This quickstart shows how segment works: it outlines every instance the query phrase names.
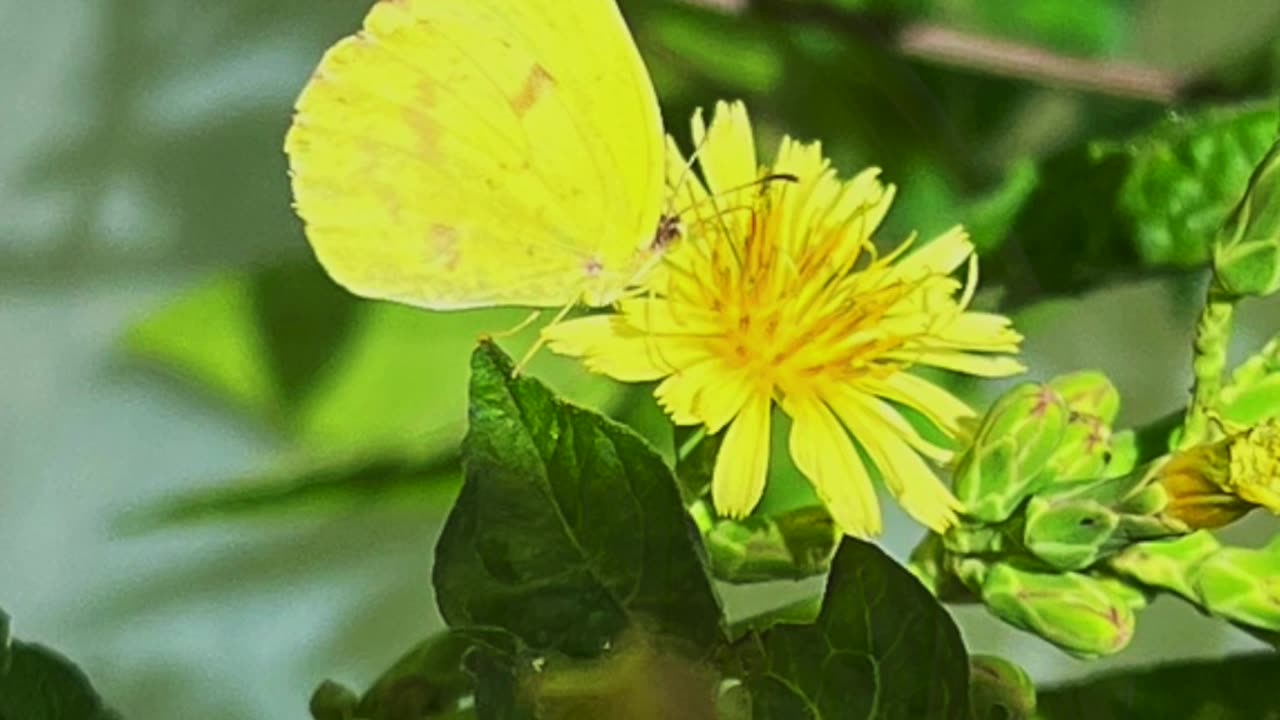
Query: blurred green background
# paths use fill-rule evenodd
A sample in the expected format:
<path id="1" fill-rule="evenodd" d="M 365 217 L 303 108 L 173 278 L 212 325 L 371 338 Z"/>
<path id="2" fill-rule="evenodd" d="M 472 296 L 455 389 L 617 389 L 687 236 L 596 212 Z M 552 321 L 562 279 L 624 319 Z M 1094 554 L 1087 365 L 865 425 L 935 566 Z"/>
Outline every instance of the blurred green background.
<path id="1" fill-rule="evenodd" d="M 76 659 L 125 718 L 305 718 L 308 694 L 326 676 L 361 687 L 438 623 L 429 583 L 431 547 L 456 485 L 450 452 L 463 431 L 466 357 L 477 333 L 509 327 L 522 311 L 435 315 L 353 299 L 332 285 L 313 263 L 291 210 L 281 144 L 293 99 L 327 45 L 356 28 L 368 2 L 106 0 L 33 3 L 0 1 L 0 534 L 0 600 L 20 637 L 47 643 Z M 762 0 L 696 4 L 667 0 L 622 1 L 659 89 L 668 126 L 683 143 L 691 109 L 723 97 L 747 99 L 767 148 L 783 132 L 821 140 L 845 175 L 875 163 L 901 191 L 885 237 L 966 223 L 987 252 L 988 301 L 1016 310 L 1035 378 L 1086 366 L 1106 370 L 1124 393 L 1122 424 L 1147 422 L 1182 405 L 1189 382 L 1190 333 L 1199 298 L 1204 242 L 1274 133 L 1280 74 L 1280 5 L 1270 0 Z M 1163 599 L 1143 617 L 1131 649 L 1108 661 L 1081 664 L 966 607 L 956 610 L 971 650 L 1007 654 L 1046 682 L 1113 666 L 1228 652 L 1254 643 Z M 1134 62 L 1174 84 L 1167 99 L 1137 98 L 1131 90 L 1066 88 L 1049 74 L 938 58 L 926 32 L 939 29 L 1105 63 Z M 663 442 L 661 417 L 644 395 L 582 376 L 574 366 L 543 356 L 532 369 L 578 400 L 605 407 Z M 731 610 L 742 614 L 814 588 L 812 584 L 725 589 Z M 1240 354 L 1275 332 L 1278 305 L 1247 306 Z M 917 528 L 893 513 L 884 544 L 901 558 L 920 536 Z M 1222 132 L 1199 125 L 1209 104 L 1226 107 Z M 1183 120 L 1212 146 L 1174 141 Z M 1268 528 L 1269 518 L 1255 518 L 1233 532 L 1242 539 Z"/>

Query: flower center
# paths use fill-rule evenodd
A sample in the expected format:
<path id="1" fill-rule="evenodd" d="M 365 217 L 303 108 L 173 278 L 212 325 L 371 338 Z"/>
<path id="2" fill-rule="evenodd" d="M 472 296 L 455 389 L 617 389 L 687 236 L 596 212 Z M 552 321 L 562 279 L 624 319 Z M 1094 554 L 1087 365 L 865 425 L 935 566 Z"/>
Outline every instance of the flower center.
<path id="1" fill-rule="evenodd" d="M 723 242 L 713 242 L 703 255 L 705 264 L 692 274 L 703 280 L 699 293 L 720 319 L 719 356 L 746 370 L 750 375 L 786 392 L 819 380 L 844 380 L 867 373 L 887 370 L 890 364 L 882 355 L 903 345 L 907 338 L 884 327 L 887 314 L 914 290 L 911 285 L 889 278 L 887 264 L 879 263 L 860 233 L 849 232 L 846 225 L 822 216 L 810 219 L 800 237 L 785 235 L 787 214 L 776 211 L 774 194 L 787 191 L 761 192 L 747 219 L 728 224 L 718 236 L 728 235 Z"/>

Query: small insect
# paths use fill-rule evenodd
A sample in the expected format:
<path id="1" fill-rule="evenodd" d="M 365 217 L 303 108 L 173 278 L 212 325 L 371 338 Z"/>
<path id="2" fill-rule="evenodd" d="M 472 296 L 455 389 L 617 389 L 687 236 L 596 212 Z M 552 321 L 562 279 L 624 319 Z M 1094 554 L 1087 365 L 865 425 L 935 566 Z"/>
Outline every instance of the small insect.
<path id="1" fill-rule="evenodd" d="M 651 251 L 660 252 L 666 250 L 681 238 L 684 234 L 684 226 L 677 215 L 669 214 L 663 214 L 660 219 L 650 247 Z"/>

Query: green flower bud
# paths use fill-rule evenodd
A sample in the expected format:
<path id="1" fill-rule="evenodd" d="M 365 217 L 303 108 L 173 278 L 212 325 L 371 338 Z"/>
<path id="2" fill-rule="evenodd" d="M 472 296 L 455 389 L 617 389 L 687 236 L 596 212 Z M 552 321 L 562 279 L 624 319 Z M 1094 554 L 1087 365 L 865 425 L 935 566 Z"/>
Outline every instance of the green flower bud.
<path id="1" fill-rule="evenodd" d="M 983 585 L 992 567 L 990 563 L 976 557 L 950 555 L 946 564 L 949 574 L 963 586 L 971 592 L 977 595 L 981 594 Z"/>
<path id="2" fill-rule="evenodd" d="M 1120 503 L 1115 509 L 1124 514 L 1142 516 L 1153 516 L 1161 512 L 1167 507 L 1169 500 L 1168 494 L 1164 487 L 1156 482 L 1143 487 Z"/>
<path id="3" fill-rule="evenodd" d="M 1048 470 L 1053 478 L 1058 481 L 1092 480 L 1103 476 L 1110 457 L 1110 428 L 1098 418 L 1090 415 L 1071 413 L 1059 446 L 1048 461 Z"/>
<path id="4" fill-rule="evenodd" d="M 1054 504 L 1037 497 L 1030 500 L 1027 507 L 1023 538 L 1026 549 L 1058 570 L 1076 570 L 1085 568 L 1097 561 L 1120 522 L 1118 514 L 1096 502 L 1089 500 Z"/>
<path id="5" fill-rule="evenodd" d="M 1036 694 L 1034 684 L 1022 668 L 1004 659 L 990 655 L 970 655 L 970 696 L 973 719 L 978 720 L 1030 720 L 1034 717 L 1036 706 Z"/>
<path id="6" fill-rule="evenodd" d="M 1199 603 L 1199 596 L 1195 586 L 1195 572 L 1199 564 L 1223 548 L 1208 531 L 1197 531 L 1178 539 L 1138 543 L 1133 545 L 1109 559 L 1108 564 L 1114 570 L 1137 580 L 1146 586 L 1164 589 L 1178 594 L 1189 600 Z"/>
<path id="7" fill-rule="evenodd" d="M 943 545 L 941 536 L 934 533 L 928 533 L 911 553 L 907 568 L 931 593 L 941 600 L 949 602 L 972 602 L 974 598 L 972 590 L 964 585 L 953 573 L 950 566 L 953 557 L 947 551 Z"/>
<path id="8" fill-rule="evenodd" d="M 753 517 L 738 521 L 720 519 L 703 535 L 714 577 L 733 583 L 745 583 L 784 579 L 801 579 L 825 572 L 828 568 L 840 535 L 826 510 L 821 507 L 806 507 L 775 516 Z"/>
<path id="9" fill-rule="evenodd" d="M 1238 297 L 1270 295 L 1280 288 L 1280 143 L 1276 143 L 1255 170 L 1243 197 L 1220 229 L 1214 243 L 1213 262 L 1216 284 L 1227 293 Z"/>
<path id="10" fill-rule="evenodd" d="M 1127 646 L 1133 634 L 1135 623 L 1134 606 L 1144 600 L 1141 595 L 1117 582 L 1075 573 L 1038 573 L 1019 570 L 1005 564 L 996 564 L 989 569 L 982 587 L 982 600 L 993 613 L 1010 624 L 1037 635 L 1078 657 L 1091 658 L 1113 654 Z"/>
<path id="11" fill-rule="evenodd" d="M 1044 385 L 1024 384 L 1009 391 L 999 399 L 985 417 L 975 437 L 972 447 L 960 457 L 955 472 L 955 495 L 964 507 L 963 514 L 985 522 L 999 522 L 1008 518 L 1027 495 L 1034 491 L 1041 472 L 1059 445 L 1069 417 L 1065 402 L 1056 392 Z"/>
<path id="12" fill-rule="evenodd" d="M 1119 477 L 1055 486 L 1044 491 L 1028 502 L 1023 527 L 1023 545 L 1035 556 L 1058 570 L 1081 570 L 1136 542 L 1186 533 L 1187 526 L 1160 513 L 1168 505 L 1164 488 L 1153 482 L 1152 467 L 1148 466 Z"/>
<path id="13" fill-rule="evenodd" d="M 1119 514 L 1120 523 L 1112 536 L 1109 551 L 1117 550 L 1137 542 L 1153 540 L 1183 535 L 1189 530 L 1182 522 L 1159 515 L 1141 515 Z"/>
<path id="14" fill-rule="evenodd" d="M 1110 456 L 1111 423 L 1119 410 L 1119 392 L 1105 375 L 1097 371 L 1079 371 L 1054 378 L 1047 385 L 1064 399 L 1069 412 L 1068 422 L 1058 447 L 1050 459 L 1048 465 L 1054 479 L 1058 481 L 1095 479 L 1103 475 Z"/>
<path id="15" fill-rule="evenodd" d="M 948 530 L 946 534 L 942 537 L 943 545 L 947 551 L 962 554 L 987 554 L 1004 552 L 1008 544 L 1007 537 L 1000 528 L 986 525 L 961 522 Z"/>
<path id="16" fill-rule="evenodd" d="M 1237 623 L 1273 632 L 1280 631 L 1280 535 L 1265 548 L 1258 550 L 1239 548 L 1225 548 L 1212 555 L 1199 564 L 1194 580 L 1203 605 L 1209 612 Z"/>
<path id="17" fill-rule="evenodd" d="M 1140 457 L 1136 434 L 1131 429 L 1111 434 L 1109 442 L 1110 455 L 1102 475 L 1104 477 L 1113 477 L 1130 473 L 1136 468 Z"/>
<path id="18" fill-rule="evenodd" d="M 1064 399 L 1069 410 L 1074 414 L 1090 416 L 1096 418 L 1104 425 L 1110 425 L 1114 420 L 1119 410 L 1120 398 L 1118 391 L 1106 375 L 1097 370 L 1087 370 L 1061 375 L 1054 378 L 1046 384 Z"/>
<path id="19" fill-rule="evenodd" d="M 1141 496 L 1153 482 L 1153 465 L 1148 465 L 1127 474 L 1114 477 L 1106 477 L 1090 482 L 1078 482 L 1051 486 L 1039 494 L 1042 499 L 1055 503 L 1082 501 L 1092 501 L 1114 510 L 1127 508 L 1133 504 L 1143 505 L 1151 502 L 1150 498 Z"/>

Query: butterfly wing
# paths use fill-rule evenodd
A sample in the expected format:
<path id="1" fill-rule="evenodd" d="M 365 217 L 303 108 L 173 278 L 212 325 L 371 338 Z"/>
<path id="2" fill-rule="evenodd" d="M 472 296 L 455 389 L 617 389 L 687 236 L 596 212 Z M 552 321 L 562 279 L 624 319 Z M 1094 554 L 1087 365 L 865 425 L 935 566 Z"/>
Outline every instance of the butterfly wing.
<path id="1" fill-rule="evenodd" d="M 286 139 L 296 207 L 318 259 L 334 279 L 357 294 L 437 309 L 503 305 L 560 306 L 579 301 L 607 305 L 624 289 L 646 257 L 663 204 L 664 144 L 658 105 L 650 79 L 614 0 L 379 0 L 366 17 L 362 31 L 331 47 L 298 99 L 295 118 Z"/>

